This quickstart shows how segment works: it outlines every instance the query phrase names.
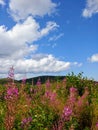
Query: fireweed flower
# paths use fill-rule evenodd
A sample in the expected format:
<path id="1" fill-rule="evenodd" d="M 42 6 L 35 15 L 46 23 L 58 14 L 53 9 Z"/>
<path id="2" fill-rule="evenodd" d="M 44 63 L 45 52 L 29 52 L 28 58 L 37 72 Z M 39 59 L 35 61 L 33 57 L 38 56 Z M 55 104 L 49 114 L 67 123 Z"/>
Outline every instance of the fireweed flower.
<path id="1" fill-rule="evenodd" d="M 22 120 L 22 124 L 26 124 L 27 123 L 27 119 L 26 118 Z"/>
<path id="2" fill-rule="evenodd" d="M 72 97 L 69 99 L 70 103 L 74 103 L 76 101 L 76 97 Z"/>
<path id="3" fill-rule="evenodd" d="M 98 129 L 98 123 L 97 121 L 96 126 Z"/>
<path id="4" fill-rule="evenodd" d="M 80 98 L 77 103 L 78 106 L 82 106 L 83 102 L 82 98 L 81 100 Z"/>
<path id="5" fill-rule="evenodd" d="M 24 118 L 21 123 L 22 128 L 23 127 L 28 124 L 32 122 L 32 117 L 27 117 L 29 118 Z"/>
<path id="6" fill-rule="evenodd" d="M 54 101 L 56 97 L 56 93 L 51 93 L 50 98 L 51 101 Z"/>
<path id="7" fill-rule="evenodd" d="M 13 79 L 14 77 L 14 67 L 12 67 L 14 66 L 10 67 L 10 69 L 8 73 L 8 78 L 9 78 Z"/>
<path id="8" fill-rule="evenodd" d="M 74 100 L 77 94 L 77 89 L 73 87 L 71 87 L 70 90 L 70 98 L 74 98 L 72 99 Z"/>
<path id="9" fill-rule="evenodd" d="M 56 97 L 56 93 L 55 92 L 47 91 L 46 90 L 45 95 L 46 97 L 52 101 L 54 101 Z"/>
<path id="10" fill-rule="evenodd" d="M 49 78 L 46 82 L 46 87 L 50 87 L 50 81 Z"/>
<path id="11" fill-rule="evenodd" d="M 65 106 L 63 111 L 62 118 L 66 120 L 67 122 L 69 120 L 71 115 L 72 115 L 72 109 L 70 107 L 66 106 Z"/>
<path id="12" fill-rule="evenodd" d="M 8 88 L 7 91 L 5 98 L 5 99 L 9 99 L 13 97 L 17 97 L 18 95 L 18 88 Z"/>
<path id="13" fill-rule="evenodd" d="M 70 90 L 69 101 L 71 106 L 74 106 L 75 101 L 76 103 L 77 95 L 77 89 L 73 87 L 71 87 Z"/>
<path id="14" fill-rule="evenodd" d="M 70 93 L 78 91 L 77 90 L 77 89 L 73 87 L 70 88 Z"/>
<path id="15" fill-rule="evenodd" d="M 41 83 L 40 78 L 39 78 L 36 85 L 39 87 L 41 86 Z"/>
<path id="16" fill-rule="evenodd" d="M 48 99 L 50 96 L 49 91 L 46 91 L 45 94 L 45 95 Z"/>
<path id="17" fill-rule="evenodd" d="M 25 84 L 26 82 L 26 78 L 25 76 L 22 80 L 22 83 Z"/>
<path id="18" fill-rule="evenodd" d="M 30 123 L 32 121 L 32 117 L 29 117 L 28 120 Z"/>

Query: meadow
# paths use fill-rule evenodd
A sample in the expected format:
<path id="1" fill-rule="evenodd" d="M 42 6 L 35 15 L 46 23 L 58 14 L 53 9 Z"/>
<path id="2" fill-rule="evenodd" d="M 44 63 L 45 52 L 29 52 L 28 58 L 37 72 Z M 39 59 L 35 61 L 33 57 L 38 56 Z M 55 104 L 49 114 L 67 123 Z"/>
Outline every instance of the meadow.
<path id="1" fill-rule="evenodd" d="M 42 85 L 40 78 L 39 78 L 34 86 L 33 82 L 32 84 L 26 83 L 26 79 L 23 79 L 21 83 L 16 83 L 14 80 L 14 72 L 12 68 L 11 68 L 8 75 L 7 83 L 3 84 L 0 85 L 0 130 L 98 130 L 98 83 L 93 80 L 89 80 L 80 73 L 77 76 L 73 73 L 66 75 L 66 76 L 63 80 L 59 80 L 59 77 L 56 81 L 52 81 L 48 78 Z"/>

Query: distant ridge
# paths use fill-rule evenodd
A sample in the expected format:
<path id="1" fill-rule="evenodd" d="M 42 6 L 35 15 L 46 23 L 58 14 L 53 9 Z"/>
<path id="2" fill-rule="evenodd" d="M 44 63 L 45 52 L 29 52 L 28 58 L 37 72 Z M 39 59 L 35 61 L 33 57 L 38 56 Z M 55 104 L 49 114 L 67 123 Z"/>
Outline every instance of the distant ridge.
<path id="1" fill-rule="evenodd" d="M 39 78 L 42 84 L 46 82 L 47 79 L 48 81 L 48 79 L 52 82 L 53 81 L 62 80 L 66 77 L 64 76 L 50 76 L 46 75 L 48 76 L 42 76 L 34 77 L 26 79 L 26 83 L 32 84 L 32 79 L 33 81 L 34 86 L 37 82 Z M 8 83 L 8 79 L 6 78 L 1 78 L 0 80 L 0 84 L 4 85 L 4 84 Z M 16 84 L 17 83 L 19 82 L 20 84 L 22 82 L 22 78 L 21 80 L 14 80 Z"/>
<path id="2" fill-rule="evenodd" d="M 33 83 L 35 86 L 39 78 L 42 84 L 44 84 L 49 78 L 50 82 L 51 82 L 63 80 L 63 79 L 67 77 L 65 76 L 52 76 L 47 75 L 43 76 L 39 76 L 26 79 L 26 83 L 31 84 L 32 84 L 32 80 L 33 82 Z M 6 78 L 1 78 L 0 80 L 0 84 L 5 85 L 7 82 L 8 84 L 8 79 Z M 21 80 L 14 80 L 16 84 L 17 83 L 21 83 L 22 82 L 22 78 Z M 94 82 L 98 84 L 98 81 L 94 81 Z"/>
<path id="3" fill-rule="evenodd" d="M 48 78 L 51 82 L 59 80 L 62 80 L 66 77 L 64 76 L 50 76 L 46 75 L 48 76 L 40 76 L 27 79 L 26 78 L 26 83 L 32 84 L 32 79 L 33 81 L 34 86 L 37 82 L 39 78 L 42 84 L 46 82 L 47 79 L 48 81 Z M 22 82 L 22 80 L 19 80 L 19 82 Z"/>
<path id="4" fill-rule="evenodd" d="M 8 78 L 1 78 L 0 80 L 0 84 L 4 85 L 8 83 Z M 13 81 L 16 83 L 18 83 L 18 81 L 16 80 Z"/>
<path id="5" fill-rule="evenodd" d="M 0 80 L 0 84 L 6 84 L 8 81 L 8 79 L 6 78 L 1 78 Z"/>

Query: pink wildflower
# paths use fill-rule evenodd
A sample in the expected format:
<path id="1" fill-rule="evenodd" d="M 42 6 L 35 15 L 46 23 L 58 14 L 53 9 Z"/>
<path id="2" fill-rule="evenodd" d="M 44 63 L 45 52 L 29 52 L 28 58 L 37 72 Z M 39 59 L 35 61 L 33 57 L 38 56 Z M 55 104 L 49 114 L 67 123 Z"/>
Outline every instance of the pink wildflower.
<path id="1" fill-rule="evenodd" d="M 25 76 L 22 80 L 22 83 L 25 84 L 26 82 L 26 78 Z"/>
<path id="2" fill-rule="evenodd" d="M 50 87 L 50 80 L 48 79 L 46 83 L 46 87 Z"/>
<path id="3" fill-rule="evenodd" d="M 46 91 L 45 94 L 46 97 L 52 101 L 54 101 L 56 97 L 56 93 L 50 91 Z"/>
<path id="4" fill-rule="evenodd" d="M 72 114 L 72 109 L 70 107 L 66 106 L 65 106 L 63 111 L 62 118 L 66 120 L 66 121 L 70 119 L 70 117 Z"/>
<path id="5" fill-rule="evenodd" d="M 39 78 L 36 85 L 39 87 L 41 86 L 41 83 L 40 78 Z"/>
<path id="6" fill-rule="evenodd" d="M 23 127 L 31 122 L 32 122 L 32 117 L 27 117 L 29 118 L 24 118 L 21 123 L 22 128 Z"/>
<path id="7" fill-rule="evenodd" d="M 98 121 L 96 124 L 96 127 L 98 127 Z"/>
<path id="8" fill-rule="evenodd" d="M 76 92 L 78 90 L 76 88 L 72 87 L 70 88 L 70 92 Z"/>
<path id="9" fill-rule="evenodd" d="M 13 97 L 14 96 L 16 96 L 17 98 L 18 94 L 18 88 L 8 88 L 7 93 L 5 97 L 5 99 L 9 99 Z"/>

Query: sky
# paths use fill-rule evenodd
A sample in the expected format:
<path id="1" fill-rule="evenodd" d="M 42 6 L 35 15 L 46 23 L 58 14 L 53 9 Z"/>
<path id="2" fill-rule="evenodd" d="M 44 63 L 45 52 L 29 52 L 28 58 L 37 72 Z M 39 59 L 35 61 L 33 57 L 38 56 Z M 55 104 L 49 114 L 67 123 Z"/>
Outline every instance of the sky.
<path id="1" fill-rule="evenodd" d="M 20 79 L 26 76 L 27 78 L 42 75 L 65 75 L 72 72 L 76 74 L 83 72 L 84 76 L 85 76 L 91 79 L 98 80 L 98 0 L 75 0 L 77 1 L 71 0 L 0 0 L 0 78 L 3 78 L 7 76 L 10 67 L 13 66 L 15 71 L 15 78 Z"/>

